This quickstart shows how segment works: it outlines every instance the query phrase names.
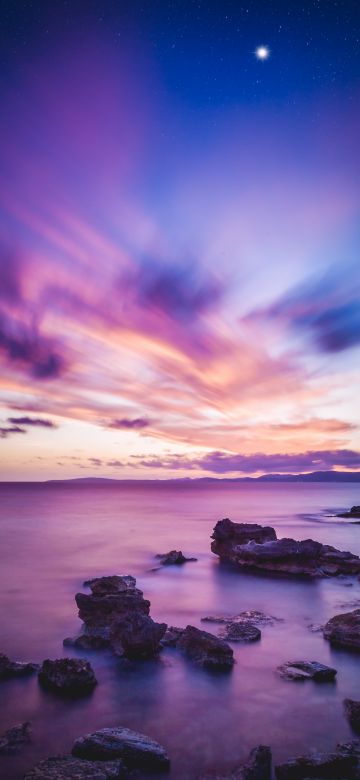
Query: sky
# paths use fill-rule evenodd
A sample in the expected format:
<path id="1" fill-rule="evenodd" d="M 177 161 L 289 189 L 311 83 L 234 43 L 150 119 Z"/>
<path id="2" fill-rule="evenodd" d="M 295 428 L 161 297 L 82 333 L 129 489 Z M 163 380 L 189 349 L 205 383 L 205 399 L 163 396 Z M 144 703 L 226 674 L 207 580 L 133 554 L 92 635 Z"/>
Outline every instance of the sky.
<path id="1" fill-rule="evenodd" d="M 0 0 L 0 479 L 25 481 L 94 476 L 139 479 L 210 476 L 222 478 L 319 470 L 360 470 L 359 348 L 360 344 L 360 8 L 358 3 L 336 0 L 258 1 L 73 0 L 27 2 Z"/>

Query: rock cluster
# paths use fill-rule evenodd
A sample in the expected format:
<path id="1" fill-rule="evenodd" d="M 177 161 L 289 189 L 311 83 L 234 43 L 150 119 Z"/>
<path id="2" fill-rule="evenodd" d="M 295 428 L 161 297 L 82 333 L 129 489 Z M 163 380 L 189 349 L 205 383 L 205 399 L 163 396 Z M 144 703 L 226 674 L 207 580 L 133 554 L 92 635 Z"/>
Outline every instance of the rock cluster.
<path id="1" fill-rule="evenodd" d="M 327 622 L 323 630 L 324 637 L 329 640 L 331 644 L 338 646 L 356 650 L 360 650 L 360 609 L 357 609 L 352 612 L 336 615 Z"/>
<path id="2" fill-rule="evenodd" d="M 24 662 L 11 661 L 5 654 L 0 653 L 0 680 L 9 679 L 13 677 L 20 677 L 30 675 L 39 670 L 39 665 L 34 663 Z"/>
<path id="3" fill-rule="evenodd" d="M 270 747 L 261 745 L 252 750 L 247 762 L 235 768 L 225 775 L 215 775 L 211 774 L 203 775 L 198 780 L 271 780 L 272 773 L 271 772 L 272 757 Z"/>
<path id="4" fill-rule="evenodd" d="M 173 627 L 168 628 L 162 642 L 163 646 L 170 646 L 175 647 L 181 651 L 188 659 L 198 665 L 211 670 L 227 670 L 231 669 L 234 663 L 233 652 L 230 646 L 223 640 L 207 632 L 190 625 L 184 629 Z"/>
<path id="5" fill-rule="evenodd" d="M 181 565 L 187 562 L 195 562 L 198 560 L 193 557 L 188 558 L 183 555 L 182 551 L 172 550 L 167 553 L 163 554 L 157 554 L 156 557 L 159 561 L 161 565 Z"/>
<path id="6" fill-rule="evenodd" d="M 95 686 L 97 682 L 94 672 L 89 662 L 83 659 L 61 658 L 62 659 L 50 660 L 48 659 L 44 661 L 39 671 L 39 681 L 44 687 L 63 694 L 78 695 L 85 694 L 91 691 Z"/>
<path id="7" fill-rule="evenodd" d="M 355 741 L 350 743 L 338 745 L 336 749 L 333 753 L 326 754 L 322 753 L 315 753 L 309 756 L 302 756 L 279 765 L 275 766 L 275 772 L 276 780 L 307 780 L 311 778 L 318 780 L 357 780 L 360 776 L 360 741 Z"/>
<path id="8" fill-rule="evenodd" d="M 337 576 L 341 574 L 350 575 L 360 574 L 360 558 L 350 552 L 340 551 L 333 547 L 311 540 L 298 541 L 286 538 L 277 539 L 275 530 L 270 527 L 265 527 L 255 524 L 242 523 L 238 524 L 232 522 L 227 518 L 216 523 L 212 537 L 211 550 L 223 560 L 235 564 L 240 568 L 256 571 L 277 573 L 285 575 L 315 577 Z"/>
<path id="9" fill-rule="evenodd" d="M 334 681 L 338 670 L 315 661 L 290 661 L 281 665 L 277 670 L 281 677 L 285 679 L 299 681 L 303 681 L 308 679 L 312 679 L 317 682 L 323 682 Z"/>
<path id="10" fill-rule="evenodd" d="M 0 755 L 9 755 L 18 753 L 23 746 L 31 741 L 31 727 L 29 722 L 25 722 L 15 726 L 5 732 L 0 738 Z"/>

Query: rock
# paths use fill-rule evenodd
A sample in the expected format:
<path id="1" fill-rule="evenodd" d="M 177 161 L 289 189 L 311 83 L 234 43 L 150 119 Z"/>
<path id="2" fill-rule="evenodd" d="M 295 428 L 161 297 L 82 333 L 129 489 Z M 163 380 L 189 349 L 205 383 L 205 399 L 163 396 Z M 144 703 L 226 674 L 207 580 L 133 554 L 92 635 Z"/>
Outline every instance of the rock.
<path id="1" fill-rule="evenodd" d="M 360 742 L 354 742 L 352 743 L 338 745 L 336 749 L 333 753 L 326 754 L 322 753 L 315 753 L 309 756 L 303 756 L 289 761 L 280 765 L 275 766 L 275 772 L 276 780 L 305 780 L 312 778 L 319 780 L 325 778 L 328 780 L 356 780 L 359 778 L 360 760 Z"/>
<path id="2" fill-rule="evenodd" d="M 11 661 L 5 654 L 0 653 L 0 680 L 8 679 L 13 677 L 17 677 L 26 676 L 34 673 L 39 670 L 39 665 L 34 663 L 26 662 L 15 662 Z"/>
<path id="3" fill-rule="evenodd" d="M 235 564 L 241 568 L 250 570 L 283 574 L 294 576 L 316 577 L 337 576 L 341 574 L 355 575 L 360 573 L 360 558 L 350 552 L 344 552 L 310 539 L 301 541 L 285 538 L 278 540 L 274 529 L 269 527 L 263 527 L 256 524 L 239 524 L 233 523 L 229 520 L 222 520 L 217 523 L 213 532 L 211 550 L 223 560 Z"/>
<path id="4" fill-rule="evenodd" d="M 66 645 L 89 649 L 92 648 L 97 649 L 108 646 L 112 624 L 130 614 L 138 614 L 149 615 L 150 602 L 144 598 L 141 590 L 136 587 L 136 579 L 129 575 L 113 575 L 89 580 L 83 584 L 91 588 L 92 594 L 77 593 L 75 598 L 79 611 L 79 617 L 84 621 L 84 627 L 81 636 L 64 640 Z"/>
<path id="5" fill-rule="evenodd" d="M 241 765 L 225 775 L 204 775 L 198 780 L 271 780 L 271 767 L 272 759 L 270 747 L 261 745 L 252 750 L 246 764 Z"/>
<path id="6" fill-rule="evenodd" d="M 176 647 L 178 641 L 183 634 L 186 629 L 175 627 L 168 627 L 164 635 L 161 640 L 161 645 L 164 647 Z"/>
<path id="7" fill-rule="evenodd" d="M 219 636 L 228 641 L 237 642 L 253 642 L 261 639 L 261 632 L 259 628 L 249 621 L 242 622 L 228 622 L 223 629 L 219 632 Z"/>
<path id="8" fill-rule="evenodd" d="M 337 670 L 322 664 L 316 661 L 290 661 L 279 666 L 277 671 L 284 679 L 300 681 L 312 679 L 318 682 L 324 682 L 333 681 L 337 675 Z"/>
<path id="9" fill-rule="evenodd" d="M 223 640 L 209 633 L 192 626 L 188 625 L 182 633 L 177 641 L 175 646 L 185 654 L 190 660 L 199 665 L 212 670 L 226 670 L 231 669 L 234 663 L 233 651 L 229 645 Z"/>
<path id="10" fill-rule="evenodd" d="M 345 512 L 337 515 L 337 517 L 352 518 L 360 519 L 360 506 L 354 506 L 347 512 Z"/>
<path id="11" fill-rule="evenodd" d="M 120 780 L 129 776 L 129 775 L 121 760 L 111 761 L 91 761 L 83 760 L 70 756 L 57 756 L 40 761 L 33 769 L 26 773 L 24 780 Z"/>
<path id="12" fill-rule="evenodd" d="M 191 557 L 187 558 L 183 555 L 182 551 L 173 550 L 169 552 L 164 554 L 157 554 L 155 557 L 159 560 L 161 565 L 181 565 L 187 562 L 193 562 L 197 561 L 197 558 Z"/>
<path id="13" fill-rule="evenodd" d="M 130 613 L 124 618 L 113 623 L 110 634 L 110 643 L 113 650 L 120 656 L 124 655 L 129 658 L 150 658 L 157 654 L 161 648 L 160 642 L 166 632 L 167 626 L 165 623 L 156 623 L 150 616 L 136 613 Z"/>
<path id="14" fill-rule="evenodd" d="M 159 744 L 147 736 L 123 727 L 116 728 L 105 728 L 77 739 L 74 743 L 72 753 L 78 757 L 94 760 L 106 760 L 116 758 L 122 758 L 128 767 L 151 770 L 165 770 L 169 768 L 170 762 L 165 749 Z"/>
<path id="15" fill-rule="evenodd" d="M 62 658 L 55 660 L 45 660 L 42 665 L 39 672 L 39 681 L 45 687 L 64 694 L 79 695 L 87 693 L 93 689 L 97 683 L 94 672 L 89 662 L 83 659 Z"/>
<path id="16" fill-rule="evenodd" d="M 327 622 L 323 630 L 324 637 L 330 641 L 334 645 L 351 649 L 360 650 L 360 609 L 357 609 L 352 612 L 336 615 Z"/>
<path id="17" fill-rule="evenodd" d="M 0 755 L 8 755 L 18 753 L 24 744 L 31 742 L 31 729 L 29 721 L 15 726 L 5 732 L 0 738 Z"/>
<path id="18" fill-rule="evenodd" d="M 249 622 L 260 625 L 264 625 L 268 624 L 271 625 L 276 621 L 280 621 L 281 619 L 266 614 L 257 610 L 247 610 L 230 617 L 222 615 L 212 616 L 208 616 L 201 618 L 201 622 L 209 622 L 226 624 L 233 623 Z"/>
<path id="19" fill-rule="evenodd" d="M 344 700 L 344 705 L 346 716 L 350 724 L 356 733 L 360 733 L 360 701 L 356 701 L 348 698 Z"/>

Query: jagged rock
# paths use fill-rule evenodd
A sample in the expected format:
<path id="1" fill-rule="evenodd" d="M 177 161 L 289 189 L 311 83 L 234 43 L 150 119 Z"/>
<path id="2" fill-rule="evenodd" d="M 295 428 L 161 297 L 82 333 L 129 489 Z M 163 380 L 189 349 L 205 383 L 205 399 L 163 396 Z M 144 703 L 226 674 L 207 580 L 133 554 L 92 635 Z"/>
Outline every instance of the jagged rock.
<path id="1" fill-rule="evenodd" d="M 307 780 L 311 778 L 318 780 L 358 780 L 360 767 L 360 741 L 353 741 L 355 742 L 344 744 L 340 744 L 333 753 L 326 754 L 322 753 L 315 753 L 309 756 L 303 756 L 289 761 L 280 765 L 275 766 L 275 772 L 276 780 Z"/>
<path id="2" fill-rule="evenodd" d="M 279 666 L 277 670 L 281 677 L 290 680 L 303 681 L 309 679 L 319 682 L 324 682 L 333 681 L 337 675 L 337 670 L 322 664 L 316 661 L 290 661 Z"/>
<path id="3" fill-rule="evenodd" d="M 24 780 L 121 780 L 129 776 L 122 760 L 110 761 L 91 761 L 83 760 L 70 756 L 56 756 L 41 761 L 25 775 Z"/>
<path id="4" fill-rule="evenodd" d="M 169 768 L 170 763 L 167 753 L 161 745 L 145 735 L 126 728 L 105 728 L 77 739 L 74 743 L 72 753 L 78 757 L 94 760 L 104 760 L 116 758 L 122 758 L 128 767 L 151 770 L 164 770 Z"/>
<path id="5" fill-rule="evenodd" d="M 249 621 L 245 621 L 241 622 L 227 622 L 224 627 L 219 633 L 219 636 L 228 641 L 237 642 L 253 642 L 261 639 L 261 632 L 259 628 Z"/>
<path id="6" fill-rule="evenodd" d="M 349 722 L 353 729 L 358 733 L 360 733 L 360 701 L 356 701 L 348 698 L 344 700 L 344 706 L 346 715 Z"/>
<path id="7" fill-rule="evenodd" d="M 345 512 L 337 515 L 338 517 L 351 518 L 355 518 L 360 520 L 360 506 L 354 506 L 347 512 Z"/>
<path id="8" fill-rule="evenodd" d="M 200 619 L 203 622 L 209 622 L 225 624 L 234 623 L 246 623 L 250 622 L 257 625 L 271 625 L 276 621 L 280 621 L 281 619 L 266 614 L 257 610 L 247 610 L 230 617 L 222 615 L 210 616 L 206 616 Z"/>
<path id="9" fill-rule="evenodd" d="M 229 773 L 225 775 L 202 775 L 198 780 L 271 780 L 271 767 L 272 759 L 270 747 L 260 745 L 252 750 L 246 763 L 235 768 Z"/>
<path id="10" fill-rule="evenodd" d="M 66 694 L 75 695 L 79 695 L 87 693 L 93 689 L 97 683 L 94 672 L 89 662 L 83 659 L 62 658 L 54 660 L 45 660 L 42 665 L 39 672 L 39 681 L 43 686 L 52 690 Z"/>
<path id="11" fill-rule="evenodd" d="M 331 644 L 351 649 L 360 650 L 360 609 L 357 609 L 352 612 L 336 615 L 327 622 L 323 630 L 324 637 L 329 640 Z"/>
<path id="12" fill-rule="evenodd" d="M 18 753 L 24 744 L 31 742 L 31 727 L 29 722 L 25 722 L 15 726 L 5 732 L 0 738 L 0 755 L 8 755 Z"/>
<path id="13" fill-rule="evenodd" d="M 159 561 L 161 565 L 181 565 L 187 562 L 194 562 L 198 560 L 193 557 L 188 558 L 183 555 L 182 551 L 172 550 L 167 553 L 163 554 L 158 554 L 155 556 Z"/>
<path id="14" fill-rule="evenodd" d="M 209 633 L 192 626 L 188 625 L 181 634 L 175 646 L 185 654 L 190 660 L 199 665 L 212 670 L 226 670 L 231 669 L 234 663 L 233 651 L 229 645 L 223 640 Z"/>
<path id="15" fill-rule="evenodd" d="M 186 629 L 175 627 L 168 627 L 166 631 L 161 640 L 161 645 L 164 647 L 176 647 L 178 641 Z"/>
<path id="16" fill-rule="evenodd" d="M 0 653 L 0 680 L 8 679 L 12 677 L 26 676 L 34 673 L 39 670 L 39 665 L 34 663 L 24 662 L 15 662 L 11 661 L 5 654 Z"/>
<path id="17" fill-rule="evenodd" d="M 84 621 L 84 628 L 80 636 L 64 640 L 65 645 L 88 649 L 98 649 L 109 645 L 110 632 L 113 623 L 131 614 L 138 614 L 149 615 L 150 602 L 144 598 L 141 590 L 136 587 L 136 579 L 129 575 L 112 575 L 88 580 L 83 584 L 91 589 L 91 594 L 77 593 L 75 598 L 79 611 L 79 617 Z"/>
<path id="18" fill-rule="evenodd" d="M 212 536 L 213 540 L 211 548 L 223 561 L 227 561 L 245 569 L 299 576 L 315 577 L 336 576 L 341 574 L 355 575 L 360 573 L 360 558 L 350 552 L 344 552 L 330 546 L 311 540 L 298 541 L 285 538 L 278 540 L 274 529 L 253 524 L 236 524 L 227 519 L 217 522 Z"/>
<path id="19" fill-rule="evenodd" d="M 112 648 L 118 655 L 130 658 L 148 658 L 152 657 L 158 653 L 160 649 L 160 642 L 164 635 L 167 628 L 165 623 L 156 623 L 150 616 L 136 613 L 130 613 L 122 619 L 112 624 L 110 635 L 110 643 Z"/>

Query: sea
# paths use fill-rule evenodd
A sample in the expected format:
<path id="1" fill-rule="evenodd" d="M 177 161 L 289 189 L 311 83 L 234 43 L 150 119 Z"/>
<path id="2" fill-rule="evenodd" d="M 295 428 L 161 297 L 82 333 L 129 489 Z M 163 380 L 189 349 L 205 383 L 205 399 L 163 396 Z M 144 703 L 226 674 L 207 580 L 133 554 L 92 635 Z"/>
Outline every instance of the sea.
<path id="1" fill-rule="evenodd" d="M 91 696 L 67 701 L 40 688 L 36 676 L 0 682 L 0 733 L 20 722 L 32 722 L 32 742 L 17 755 L 0 758 L 0 780 L 19 780 L 39 759 L 70 752 L 74 738 L 104 727 L 125 726 L 151 736 L 166 748 L 171 760 L 170 780 L 193 780 L 203 773 L 224 774 L 246 758 L 250 750 L 258 744 L 270 744 L 275 764 L 313 750 L 331 751 L 337 743 L 355 738 L 342 710 L 345 696 L 360 700 L 360 654 L 332 648 L 319 631 L 311 630 L 334 615 L 360 607 L 360 582 L 353 578 L 301 581 L 240 572 L 220 563 L 210 548 L 212 530 L 217 520 L 227 517 L 239 522 L 255 522 L 274 526 L 279 537 L 310 538 L 360 555 L 360 526 L 335 515 L 360 501 L 360 485 L 348 483 L 219 483 L 110 483 L 0 484 L 0 650 L 14 660 L 40 662 L 65 656 L 84 657 L 91 662 L 99 682 Z M 164 649 L 158 659 L 124 665 L 109 651 L 80 651 L 63 646 L 63 638 L 76 635 L 81 627 L 74 598 L 88 578 L 116 574 L 132 574 L 150 602 L 152 618 L 181 628 L 189 624 L 217 633 L 219 625 L 201 622 L 204 616 L 219 614 L 231 616 L 245 610 L 260 610 L 278 619 L 271 625 L 263 625 L 261 641 L 250 644 L 232 644 L 237 663 L 229 674 L 214 674 L 192 665 L 174 649 Z M 339 670 L 334 683 L 292 682 L 282 679 L 275 670 L 286 660 L 317 660 Z M 175 548 L 199 560 L 177 567 L 159 567 L 155 555 Z"/>

